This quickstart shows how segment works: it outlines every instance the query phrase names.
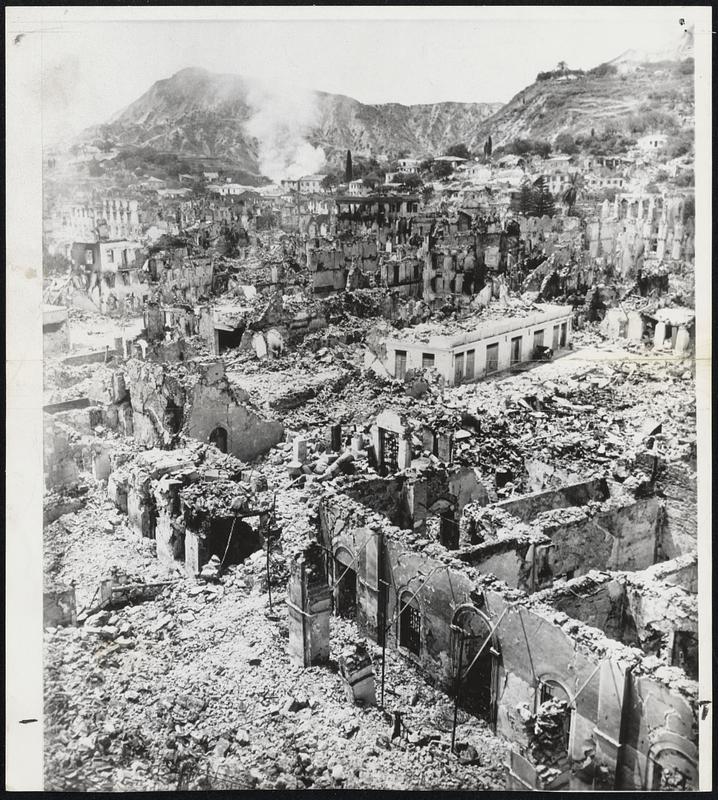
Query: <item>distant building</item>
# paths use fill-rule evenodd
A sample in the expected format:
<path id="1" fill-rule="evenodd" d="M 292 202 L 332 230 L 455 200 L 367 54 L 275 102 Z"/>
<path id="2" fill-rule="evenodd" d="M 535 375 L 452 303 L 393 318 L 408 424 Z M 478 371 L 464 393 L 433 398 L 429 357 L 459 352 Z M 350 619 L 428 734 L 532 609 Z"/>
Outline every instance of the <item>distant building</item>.
<path id="1" fill-rule="evenodd" d="M 134 239 L 139 236 L 140 226 L 138 201 L 119 198 L 113 198 L 104 200 L 96 205 L 86 204 L 69 204 L 61 206 L 53 216 L 52 223 L 52 238 L 56 241 L 64 241 L 68 243 L 75 241 L 95 241 L 101 238 L 116 239 Z"/>
<path id="2" fill-rule="evenodd" d="M 668 135 L 657 133 L 653 133 L 642 137 L 637 141 L 637 145 L 640 150 L 645 153 L 654 153 L 665 147 L 668 139 Z"/>
<path id="3" fill-rule="evenodd" d="M 619 190 L 623 189 L 626 183 L 626 178 L 613 172 L 607 172 L 605 175 L 600 172 L 592 172 L 584 175 L 584 186 L 591 191 L 597 191 L 612 188 Z"/>
<path id="4" fill-rule="evenodd" d="M 368 194 L 369 190 L 365 185 L 362 179 L 352 180 L 348 185 L 348 194 L 352 196 L 363 196 Z"/>
<path id="5" fill-rule="evenodd" d="M 486 182 L 490 180 L 492 172 L 490 167 L 484 164 L 473 162 L 475 163 L 466 164 L 462 171 L 465 176 L 475 182 Z"/>
<path id="6" fill-rule="evenodd" d="M 322 183 L 325 177 L 325 174 L 314 174 L 301 177 L 298 182 L 298 191 L 303 194 L 318 193 L 324 190 Z"/>
<path id="7" fill-rule="evenodd" d="M 71 260 L 75 266 L 83 268 L 87 271 L 100 273 L 115 272 L 124 269 L 129 269 L 137 266 L 136 262 L 138 251 L 142 251 L 142 244 L 125 240 L 118 240 L 114 241 L 92 242 L 74 242 L 71 251 Z"/>
<path id="8" fill-rule="evenodd" d="M 203 176 L 205 180 L 210 181 L 215 181 L 219 179 L 219 173 L 217 172 L 203 172 Z"/>
<path id="9" fill-rule="evenodd" d="M 434 162 L 441 162 L 450 164 L 455 170 L 458 166 L 467 160 L 464 158 L 453 156 L 439 156 L 434 158 Z"/>
<path id="10" fill-rule="evenodd" d="M 235 196 L 244 194 L 252 191 L 256 191 L 255 187 L 248 186 L 236 183 L 226 183 L 222 184 L 213 184 L 207 187 L 207 191 L 222 196 Z"/>
<path id="11" fill-rule="evenodd" d="M 419 162 L 417 159 L 405 158 L 400 158 L 397 162 L 399 167 L 399 171 L 405 173 L 409 173 L 414 174 L 418 172 L 419 166 Z"/>
<path id="12" fill-rule="evenodd" d="M 153 176 L 139 183 L 140 188 L 148 190 L 157 190 L 166 188 L 166 181 Z"/>

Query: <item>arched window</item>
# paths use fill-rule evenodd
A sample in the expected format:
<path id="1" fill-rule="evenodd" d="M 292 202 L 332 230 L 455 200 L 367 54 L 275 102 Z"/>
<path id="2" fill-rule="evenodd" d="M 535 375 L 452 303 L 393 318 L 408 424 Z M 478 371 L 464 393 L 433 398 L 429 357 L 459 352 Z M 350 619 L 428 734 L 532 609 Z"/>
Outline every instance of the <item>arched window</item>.
<path id="1" fill-rule="evenodd" d="M 567 706 L 563 717 L 563 730 L 564 744 L 567 754 L 569 750 L 572 716 L 571 699 L 568 692 L 558 681 L 548 677 L 539 679 L 537 694 L 537 698 L 536 703 L 537 709 L 544 704 L 553 700 L 564 702 Z"/>
<path id="2" fill-rule="evenodd" d="M 461 667 L 459 691 L 461 708 L 487 721 L 491 726 L 495 726 L 497 709 L 498 677 L 500 654 L 497 641 L 488 617 L 473 605 L 467 605 L 456 610 L 452 626 L 452 657 L 454 674 L 457 678 Z"/>
<path id="3" fill-rule="evenodd" d="M 420 655 L 421 645 L 421 625 L 420 612 L 418 602 L 412 592 L 406 591 L 401 593 L 400 598 L 399 623 L 399 645 L 405 648 L 416 655 Z"/>
<path id="4" fill-rule="evenodd" d="M 679 791 L 696 790 L 698 780 L 696 761 L 675 747 L 657 745 L 649 757 L 650 779 L 646 788 L 655 791 Z"/>

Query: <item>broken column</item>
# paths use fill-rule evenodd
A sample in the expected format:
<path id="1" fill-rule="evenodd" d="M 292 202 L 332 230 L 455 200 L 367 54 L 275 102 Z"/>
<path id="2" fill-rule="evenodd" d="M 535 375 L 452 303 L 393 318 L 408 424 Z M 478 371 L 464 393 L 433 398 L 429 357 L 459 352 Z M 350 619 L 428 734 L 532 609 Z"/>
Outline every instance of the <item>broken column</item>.
<path id="1" fill-rule="evenodd" d="M 305 667 L 325 663 L 329 657 L 329 627 L 332 604 L 332 590 L 328 584 L 322 549 L 317 543 L 312 543 L 293 558 L 288 586 L 287 602 L 289 618 L 289 656 L 297 664 Z"/>
<path id="2" fill-rule="evenodd" d="M 689 355 L 690 347 L 690 334 L 688 330 L 685 326 L 680 326 L 677 333 L 674 350 L 676 355 L 681 356 Z"/>
<path id="3" fill-rule="evenodd" d="M 296 436 L 292 442 L 293 454 L 293 461 L 303 464 L 307 461 L 307 441 L 305 437 Z"/>
<path id="4" fill-rule="evenodd" d="M 666 326 L 664 322 L 657 322 L 655 327 L 654 340 L 654 349 L 662 349 L 666 336 Z"/>
<path id="5" fill-rule="evenodd" d="M 340 670 L 345 682 L 345 686 L 348 699 L 355 704 L 364 706 L 376 705 L 376 700 L 373 663 L 365 642 L 361 640 L 344 650 L 340 656 L 339 661 Z"/>

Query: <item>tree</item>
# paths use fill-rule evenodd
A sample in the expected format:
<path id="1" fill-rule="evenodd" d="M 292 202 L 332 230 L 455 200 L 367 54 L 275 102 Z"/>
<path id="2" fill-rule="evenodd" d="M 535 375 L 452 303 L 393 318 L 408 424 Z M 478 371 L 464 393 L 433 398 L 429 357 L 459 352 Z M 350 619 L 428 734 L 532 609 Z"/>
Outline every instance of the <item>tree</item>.
<path id="1" fill-rule="evenodd" d="M 534 183 L 533 190 L 531 215 L 539 217 L 548 216 L 550 217 L 554 215 L 555 211 L 554 199 L 548 189 L 544 176 L 540 176 Z"/>
<path id="2" fill-rule="evenodd" d="M 431 185 L 423 186 L 422 193 L 422 198 L 424 203 L 428 203 L 433 197 L 435 192 L 433 187 Z"/>
<path id="3" fill-rule="evenodd" d="M 566 131 L 557 136 L 554 142 L 554 147 L 557 152 L 561 152 L 572 155 L 578 152 L 578 147 L 572 135 Z"/>
<path id="4" fill-rule="evenodd" d="M 434 163 L 432 169 L 434 177 L 438 179 L 442 179 L 447 177 L 451 175 L 453 171 L 452 165 L 448 162 L 439 161 Z"/>
<path id="5" fill-rule="evenodd" d="M 352 160 L 351 151 L 347 150 L 345 170 L 345 182 L 348 183 L 353 180 L 353 175 Z"/>
<path id="6" fill-rule="evenodd" d="M 519 212 L 525 216 L 530 216 L 533 208 L 533 190 L 529 180 L 526 177 L 521 184 L 518 202 Z"/>
<path id="7" fill-rule="evenodd" d="M 338 176 L 333 173 L 328 173 L 322 180 L 322 187 L 328 191 L 332 191 L 338 185 L 339 181 Z"/>
<path id="8" fill-rule="evenodd" d="M 458 158 L 467 159 L 467 160 L 471 158 L 471 154 L 466 144 L 462 143 L 457 143 L 448 148 L 445 155 Z"/>
<path id="9" fill-rule="evenodd" d="M 563 192 L 562 201 L 568 206 L 568 214 L 570 215 L 581 191 L 583 188 L 583 177 L 577 172 L 570 174 L 568 188 Z"/>
<path id="10" fill-rule="evenodd" d="M 414 173 L 407 173 L 401 174 L 401 173 L 396 176 L 395 181 L 410 189 L 416 189 L 423 185 L 423 182 L 419 175 Z"/>
<path id="11" fill-rule="evenodd" d="M 492 155 L 493 148 L 492 139 L 490 133 L 485 143 L 483 151 L 485 156 L 488 158 Z"/>
<path id="12" fill-rule="evenodd" d="M 557 70 L 561 72 L 565 72 L 568 70 L 568 66 L 567 62 L 563 61 L 559 61 L 557 66 Z"/>

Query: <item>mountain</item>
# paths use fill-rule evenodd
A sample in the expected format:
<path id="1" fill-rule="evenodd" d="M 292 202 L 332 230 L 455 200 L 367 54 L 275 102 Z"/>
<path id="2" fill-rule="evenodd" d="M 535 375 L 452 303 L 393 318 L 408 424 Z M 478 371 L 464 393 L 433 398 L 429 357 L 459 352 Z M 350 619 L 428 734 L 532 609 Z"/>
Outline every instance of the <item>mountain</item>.
<path id="1" fill-rule="evenodd" d="M 694 29 L 690 27 L 682 31 L 662 47 L 651 51 L 632 49 L 626 51 L 608 63 L 617 66 L 622 72 L 632 68 L 636 65 L 669 61 L 682 61 L 688 58 L 692 58 L 694 53 Z"/>
<path id="2" fill-rule="evenodd" d="M 461 103 L 447 102 L 427 105 L 365 104 L 346 96 L 280 87 L 270 87 L 243 76 L 212 73 L 203 69 L 189 68 L 156 83 L 142 96 L 103 125 L 89 129 L 82 134 L 82 141 L 96 139 L 109 140 L 120 146 L 142 146 L 186 156 L 219 157 L 249 171 L 265 171 L 297 156 L 300 165 L 319 166 L 320 158 L 306 148 L 321 148 L 330 158 L 350 149 L 355 153 L 395 153 L 402 150 L 414 153 L 442 152 L 451 145 L 460 142 L 478 144 L 477 131 L 480 125 L 501 107 L 501 103 Z"/>
<path id="3" fill-rule="evenodd" d="M 522 90 L 480 127 L 478 138 L 491 134 L 495 148 L 518 138 L 553 141 L 561 132 L 583 137 L 610 132 L 633 134 L 656 127 L 671 132 L 692 129 L 694 116 L 694 78 L 692 60 L 657 60 L 645 62 L 633 62 L 630 70 L 620 69 L 620 64 L 608 63 L 587 72 L 561 72 L 545 73 L 531 85 Z"/>

